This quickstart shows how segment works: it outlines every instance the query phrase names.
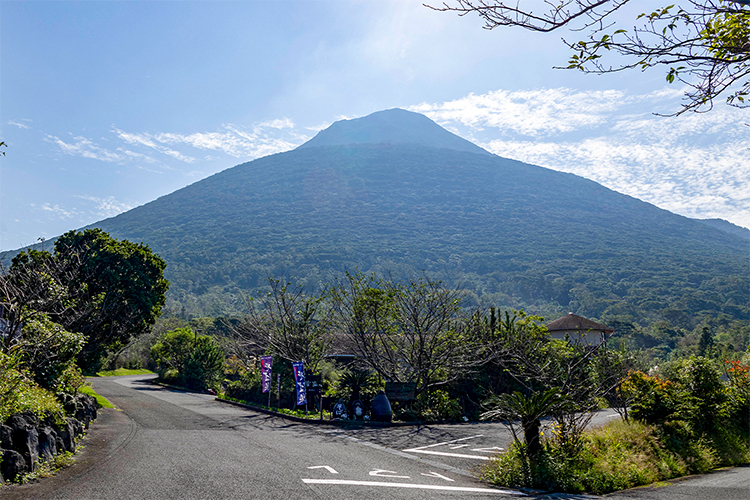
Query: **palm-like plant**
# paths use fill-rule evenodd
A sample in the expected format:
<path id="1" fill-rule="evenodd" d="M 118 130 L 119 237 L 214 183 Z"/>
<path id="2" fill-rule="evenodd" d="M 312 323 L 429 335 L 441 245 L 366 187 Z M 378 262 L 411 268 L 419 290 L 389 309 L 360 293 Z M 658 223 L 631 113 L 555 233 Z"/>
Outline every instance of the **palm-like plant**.
<path id="1" fill-rule="evenodd" d="M 563 409 L 571 403 L 570 398 L 561 394 L 557 388 L 553 388 L 543 391 L 537 391 L 527 395 L 518 391 L 494 396 L 487 401 L 486 405 L 491 408 L 479 417 L 483 420 L 499 420 L 504 422 L 510 429 L 515 441 L 519 441 L 516 425 L 520 422 L 521 429 L 528 452 L 531 457 L 537 457 L 542 448 L 539 439 L 541 419 Z"/>

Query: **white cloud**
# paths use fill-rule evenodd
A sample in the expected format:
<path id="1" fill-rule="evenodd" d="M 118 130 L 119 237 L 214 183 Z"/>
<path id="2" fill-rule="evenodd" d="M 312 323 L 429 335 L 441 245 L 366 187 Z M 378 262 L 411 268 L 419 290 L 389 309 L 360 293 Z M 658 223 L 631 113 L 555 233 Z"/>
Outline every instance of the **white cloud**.
<path id="1" fill-rule="evenodd" d="M 165 147 L 158 143 L 165 142 L 154 138 L 148 134 L 138 134 L 125 132 L 115 128 L 113 131 L 119 138 L 131 145 L 138 145 L 148 147 L 173 158 L 190 164 L 196 160 L 192 157 L 186 156 L 175 150 Z"/>
<path id="2" fill-rule="evenodd" d="M 118 163 L 122 161 L 123 157 L 119 154 L 100 147 L 88 139 L 80 136 L 74 137 L 74 143 L 67 143 L 55 136 L 46 135 L 46 140 L 55 143 L 65 155 L 80 156 L 87 158 L 96 159 L 101 161 Z"/>
<path id="3" fill-rule="evenodd" d="M 697 114 L 693 113 L 671 118 L 655 116 L 651 110 L 671 104 L 676 110 L 683 91 L 669 88 L 642 95 L 632 95 L 619 91 L 579 92 L 564 88 L 514 92 L 501 90 L 442 103 L 423 103 L 409 109 L 423 113 L 450 129 L 499 155 L 579 175 L 596 181 L 610 188 L 686 216 L 699 218 L 718 217 L 750 228 L 750 171 L 747 167 L 747 152 L 750 145 L 750 130 L 743 125 L 747 119 L 739 109 L 719 105 L 711 113 Z"/>
<path id="4" fill-rule="evenodd" d="M 23 129 L 28 129 L 32 128 L 30 126 L 23 123 L 21 123 L 17 121 L 16 121 L 11 120 L 7 121 L 7 124 L 16 126 L 17 127 Z M 25 120 L 21 120 L 24 121 L 31 121 L 27 119 Z"/>
<path id="5" fill-rule="evenodd" d="M 91 214 L 100 217 L 112 217 L 133 208 L 132 205 L 120 202 L 116 200 L 112 196 L 105 198 L 81 195 L 77 195 L 74 197 L 94 203 L 95 207 Z"/>
<path id="6" fill-rule="evenodd" d="M 167 132 L 147 133 L 134 133 L 113 129 L 118 138 L 125 141 L 131 145 L 138 145 L 153 149 L 176 159 L 190 163 L 197 161 L 192 157 L 173 149 L 181 145 L 186 145 L 199 150 L 210 150 L 220 152 L 236 158 L 255 158 L 291 149 L 308 139 L 306 135 L 294 132 L 295 126 L 293 122 L 287 118 L 283 118 L 255 124 L 247 129 L 231 124 L 224 125 L 220 131 L 212 132 L 196 132 L 188 134 L 183 134 Z"/>
<path id="7" fill-rule="evenodd" d="M 527 136 L 536 137 L 564 133 L 597 126 L 606 122 L 607 114 L 622 107 L 625 101 L 624 93 L 615 90 L 579 92 L 568 89 L 543 89 L 512 92 L 500 90 L 481 95 L 471 94 L 463 98 L 439 104 L 422 103 L 407 109 L 424 114 L 441 124 L 458 123 L 476 130 L 495 128 Z"/>
<path id="8" fill-rule="evenodd" d="M 75 208 L 71 209 L 65 209 L 56 204 L 54 206 L 48 203 L 44 203 L 41 207 L 42 210 L 46 212 L 50 212 L 59 218 L 64 219 L 70 219 L 81 214 Z"/>
<path id="9" fill-rule="evenodd" d="M 258 126 L 262 128 L 272 128 L 281 129 L 290 128 L 294 128 L 294 124 L 293 121 L 287 118 L 281 119 L 276 119 L 269 121 L 260 123 Z"/>

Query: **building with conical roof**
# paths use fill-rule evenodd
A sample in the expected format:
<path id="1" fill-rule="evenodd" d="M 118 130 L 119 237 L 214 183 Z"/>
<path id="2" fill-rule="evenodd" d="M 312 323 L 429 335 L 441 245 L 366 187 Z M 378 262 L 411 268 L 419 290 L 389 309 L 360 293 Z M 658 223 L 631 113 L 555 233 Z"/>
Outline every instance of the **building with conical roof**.
<path id="1" fill-rule="evenodd" d="M 596 346 L 602 344 L 615 331 L 607 326 L 577 315 L 572 312 L 546 325 L 550 338 L 560 340 L 566 340 L 584 345 Z"/>

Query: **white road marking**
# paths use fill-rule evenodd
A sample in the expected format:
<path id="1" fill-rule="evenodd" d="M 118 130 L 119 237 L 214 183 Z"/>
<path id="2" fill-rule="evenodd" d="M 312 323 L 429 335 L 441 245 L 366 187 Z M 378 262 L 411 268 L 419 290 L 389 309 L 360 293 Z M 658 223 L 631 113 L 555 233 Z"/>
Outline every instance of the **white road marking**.
<path id="1" fill-rule="evenodd" d="M 466 458 L 478 460 L 490 460 L 489 456 L 473 455 L 433 451 L 427 449 L 432 447 L 447 445 L 481 437 L 484 435 L 476 435 L 445 442 L 437 443 L 427 446 L 403 450 L 405 452 L 424 454 L 431 455 L 451 457 Z M 458 447 L 451 447 L 451 449 L 455 449 Z"/>
<path id="2" fill-rule="evenodd" d="M 325 465 L 321 466 L 316 466 L 306 467 L 309 469 L 314 469 L 325 468 L 329 472 L 332 474 L 338 474 L 338 472 L 336 470 L 329 466 Z"/>
<path id="3" fill-rule="evenodd" d="M 435 472 L 431 471 L 428 473 L 421 473 L 422 476 L 439 478 L 450 482 L 454 482 L 454 480 L 452 479 Z"/>
<path id="4" fill-rule="evenodd" d="M 438 446 L 451 444 L 480 437 L 483 437 L 483 435 L 474 435 L 476 436 L 471 436 L 469 437 L 452 440 L 451 441 L 438 443 L 422 447 L 416 448 L 413 449 L 416 450 L 421 450 Z M 411 450 L 402 450 L 405 451 L 413 451 Z"/>
<path id="5" fill-rule="evenodd" d="M 392 478 L 399 478 L 410 479 L 410 477 L 408 476 L 404 476 L 394 475 L 397 474 L 395 471 L 381 470 L 373 470 L 375 471 L 370 471 L 369 474 L 371 476 L 385 477 Z"/>
<path id="6" fill-rule="evenodd" d="M 490 457 L 486 456 L 474 455 L 470 455 L 454 453 L 440 452 L 428 450 L 418 449 L 403 450 L 406 452 L 425 454 L 430 455 L 452 457 L 465 458 L 481 460 L 490 460 Z"/>
<path id="7" fill-rule="evenodd" d="M 421 464 L 448 471 L 452 473 L 470 478 L 474 478 L 475 474 L 471 472 L 439 462 L 430 460 L 397 450 L 389 448 L 344 434 L 339 429 L 334 430 L 328 430 L 318 431 L 326 434 L 330 434 L 342 439 L 348 440 L 364 446 L 407 459 L 417 461 Z"/>
<path id="8" fill-rule="evenodd" d="M 499 451 L 503 451 L 505 449 L 501 447 L 491 447 L 489 448 L 480 448 L 472 449 L 471 451 L 481 452 L 490 453 L 495 453 Z"/>
<path id="9" fill-rule="evenodd" d="M 399 483 L 368 481 L 345 480 L 325 479 L 307 479 L 303 478 L 302 481 L 306 484 L 350 485 L 359 486 L 367 486 L 393 488 L 402 488 L 449 491 L 486 493 L 512 495 L 517 496 L 526 496 L 525 494 L 516 491 L 471 487 L 449 486 L 403 483 Z"/>

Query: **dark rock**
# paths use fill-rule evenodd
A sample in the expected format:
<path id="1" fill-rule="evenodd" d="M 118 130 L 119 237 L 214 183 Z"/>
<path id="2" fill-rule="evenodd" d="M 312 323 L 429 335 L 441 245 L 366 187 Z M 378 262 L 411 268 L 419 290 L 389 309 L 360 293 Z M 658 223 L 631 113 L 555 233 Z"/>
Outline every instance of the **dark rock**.
<path id="1" fill-rule="evenodd" d="M 57 433 L 62 445 L 57 447 L 59 452 L 67 451 L 72 453 L 75 449 L 75 438 L 77 434 L 76 431 L 77 427 L 80 428 L 81 433 L 83 430 L 81 424 L 75 419 L 68 417 L 63 423 L 56 426 Z"/>
<path id="2" fill-rule="evenodd" d="M 56 436 L 55 443 L 58 454 L 64 453 L 66 450 L 65 444 L 62 438 L 58 433 Z"/>
<path id="3" fill-rule="evenodd" d="M 58 452 L 56 442 L 58 435 L 51 427 L 41 427 L 37 428 L 38 438 L 38 456 L 44 461 L 52 461 Z"/>
<path id="4" fill-rule="evenodd" d="M 13 450 L 0 450 L 2 454 L 2 461 L 0 464 L 0 471 L 4 480 L 14 481 L 21 475 L 29 471 L 25 458 L 19 453 Z"/>
<path id="5" fill-rule="evenodd" d="M 27 413 L 13 414 L 6 422 L 8 426 L 12 428 L 12 433 L 13 449 L 21 454 L 25 459 L 29 470 L 33 472 L 35 470 L 38 457 L 38 451 L 39 441 L 36 426 L 39 422 L 37 417 L 32 414 Z"/>
<path id="6" fill-rule="evenodd" d="M 371 415 L 373 421 L 384 422 L 388 422 L 392 421 L 392 417 L 393 415 L 390 403 L 386 395 L 383 391 L 379 391 L 377 395 L 373 399 L 371 407 Z"/>
<path id="7" fill-rule="evenodd" d="M 5 449 L 12 449 L 13 445 L 13 431 L 11 427 L 6 425 L 0 425 L 0 448 Z"/>
<path id="8" fill-rule="evenodd" d="M 75 398 L 76 406 L 75 418 L 83 423 L 84 427 L 88 429 L 89 423 L 97 418 L 97 404 L 94 398 L 85 394 L 77 394 Z"/>
<path id="9" fill-rule="evenodd" d="M 72 418 L 69 419 L 69 420 L 73 426 L 74 433 L 74 437 L 78 437 L 84 433 L 84 428 L 82 423 L 76 419 Z"/>

